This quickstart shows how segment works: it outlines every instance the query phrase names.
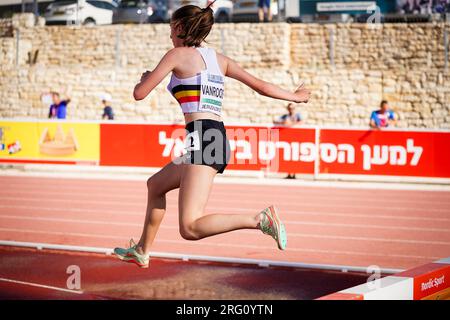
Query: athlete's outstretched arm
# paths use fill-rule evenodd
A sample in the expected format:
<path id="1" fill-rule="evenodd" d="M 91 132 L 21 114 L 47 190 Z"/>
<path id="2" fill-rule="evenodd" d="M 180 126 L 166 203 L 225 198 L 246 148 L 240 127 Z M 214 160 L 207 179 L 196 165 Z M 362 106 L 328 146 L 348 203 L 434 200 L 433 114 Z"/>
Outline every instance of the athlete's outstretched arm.
<path id="1" fill-rule="evenodd" d="M 260 79 L 252 75 L 246 71 L 233 60 L 227 57 L 226 58 L 227 62 L 227 66 L 225 75 L 229 77 L 233 78 L 245 84 L 260 94 L 265 96 L 274 98 L 298 103 L 303 102 L 308 102 L 310 94 L 310 90 L 303 88 L 303 84 L 301 85 L 293 92 L 285 90 L 269 82 Z"/>
<path id="2" fill-rule="evenodd" d="M 135 86 L 133 94 L 135 100 L 141 100 L 148 96 L 149 93 L 174 69 L 177 64 L 179 52 L 176 47 L 168 51 L 161 60 L 157 66 L 152 72 L 148 71 L 142 74 L 140 82 Z"/>

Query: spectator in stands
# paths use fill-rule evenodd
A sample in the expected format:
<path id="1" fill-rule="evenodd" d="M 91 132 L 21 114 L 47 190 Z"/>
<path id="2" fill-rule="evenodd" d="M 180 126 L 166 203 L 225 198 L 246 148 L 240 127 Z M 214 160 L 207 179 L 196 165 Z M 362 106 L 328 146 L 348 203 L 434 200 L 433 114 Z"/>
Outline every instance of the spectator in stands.
<path id="1" fill-rule="evenodd" d="M 102 119 L 105 120 L 114 120 L 114 115 L 113 110 L 110 104 L 111 101 L 107 99 L 102 99 L 103 108 L 103 112 Z"/>
<path id="2" fill-rule="evenodd" d="M 294 126 L 302 124 L 302 119 L 300 113 L 296 113 L 295 110 L 295 105 L 294 103 L 290 103 L 287 105 L 287 109 L 288 113 L 284 114 L 277 119 L 272 122 L 276 125 L 290 126 Z"/>
<path id="3" fill-rule="evenodd" d="M 302 123 L 302 119 L 300 113 L 295 113 L 295 105 L 294 103 L 290 103 L 287 105 L 287 109 L 288 113 L 283 115 L 279 117 L 280 118 L 272 122 L 276 125 L 281 125 L 290 127 L 299 125 Z M 288 175 L 284 178 L 289 179 L 294 179 L 296 178 L 294 173 L 288 173 Z"/>
<path id="4" fill-rule="evenodd" d="M 419 13 L 424 14 L 431 14 L 433 9 L 433 0 L 420 0 L 420 4 Z"/>
<path id="5" fill-rule="evenodd" d="M 268 22 L 271 22 L 272 20 L 271 4 L 271 0 L 258 0 L 258 12 L 259 22 L 264 22 L 265 9 L 267 12 L 267 18 Z"/>
<path id="6" fill-rule="evenodd" d="M 404 4 L 401 6 L 402 12 L 408 14 L 415 13 L 415 14 L 419 13 L 420 9 L 420 0 L 406 0 Z"/>
<path id="7" fill-rule="evenodd" d="M 48 117 L 50 119 L 55 119 L 57 115 L 56 113 L 57 109 L 55 104 L 51 104 L 50 107 Z"/>
<path id="8" fill-rule="evenodd" d="M 50 106 L 48 117 L 48 118 L 52 119 L 56 118 L 57 119 L 66 119 L 67 111 L 67 106 L 70 102 L 72 100 L 68 97 L 66 97 L 66 99 L 61 100 L 60 95 L 58 92 L 51 92 L 49 93 L 44 93 L 40 96 L 46 95 L 50 95 L 53 103 Z"/>
<path id="9" fill-rule="evenodd" d="M 450 0 L 437 0 L 436 3 L 433 8 L 433 12 L 442 14 L 448 12 L 450 12 Z"/>
<path id="10" fill-rule="evenodd" d="M 370 127 L 374 129 L 378 129 L 385 128 L 389 126 L 394 126 L 396 123 L 396 117 L 394 112 L 390 109 L 387 101 L 383 100 L 380 104 L 380 109 L 376 110 L 371 113 L 370 122 Z"/>

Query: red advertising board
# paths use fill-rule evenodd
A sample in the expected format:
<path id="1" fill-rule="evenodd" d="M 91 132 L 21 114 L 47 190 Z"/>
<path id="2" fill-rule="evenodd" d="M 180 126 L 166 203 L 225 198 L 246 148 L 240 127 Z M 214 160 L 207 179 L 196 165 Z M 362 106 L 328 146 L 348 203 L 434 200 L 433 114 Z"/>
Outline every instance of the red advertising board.
<path id="1" fill-rule="evenodd" d="M 424 299 L 437 293 L 449 288 L 450 270 L 450 265 L 445 263 L 430 263 L 425 265 L 397 274 L 397 276 L 406 277 L 410 277 L 414 278 L 414 300 Z"/>
<path id="2" fill-rule="evenodd" d="M 101 142 L 100 149 L 100 165 L 115 166 L 137 166 L 162 167 L 170 161 L 170 156 L 164 157 L 163 155 L 168 143 L 164 138 L 170 137 L 175 132 L 180 132 L 184 135 L 184 127 L 180 125 L 158 125 L 136 124 L 100 124 L 100 138 Z"/>
<path id="3" fill-rule="evenodd" d="M 267 170 L 273 172 L 281 172 L 313 174 L 316 163 L 318 168 L 317 174 L 346 174 L 450 178 L 450 132 L 391 131 L 303 128 L 282 128 L 263 126 L 227 126 L 227 135 L 230 141 L 231 157 L 228 170 Z M 176 157 L 184 153 L 184 125 L 135 124 L 105 123 L 100 126 L 100 165 L 162 167 Z"/>
<path id="4" fill-rule="evenodd" d="M 261 126 L 227 126 L 227 135 L 230 142 L 231 152 L 230 162 L 227 168 L 237 170 L 268 170 L 278 172 L 313 173 L 315 157 L 315 129 L 302 129 L 272 128 Z M 101 124 L 100 165 L 121 166 L 137 166 L 162 167 L 176 157 L 181 155 L 184 151 L 184 127 L 180 125 L 124 124 Z"/>
<path id="5" fill-rule="evenodd" d="M 382 175 L 405 176 L 431 177 L 450 178 L 450 134 L 446 132 L 393 131 L 325 129 L 320 129 L 320 173 L 344 174 Z"/>
<path id="6" fill-rule="evenodd" d="M 388 176 L 450 179 L 450 131 L 369 130 L 340 128 L 336 129 L 315 127 L 309 128 L 299 128 L 260 126 L 229 125 L 226 130 L 231 149 L 231 158 L 227 170 L 261 170 L 276 172 L 323 175 L 345 175 Z M 110 166 L 128 166 L 161 167 L 185 152 L 185 130 L 183 124 L 149 124 L 106 122 L 101 123 L 22 121 L 3 121 L 0 127 L 0 162 L 79 164 L 96 164 Z M 41 152 L 48 150 L 58 153 L 50 157 Z M 47 135 L 42 134 L 34 127 L 49 130 Z M 62 150 L 71 154 L 61 154 Z"/>
<path id="7" fill-rule="evenodd" d="M 227 126 L 227 135 L 230 141 L 232 153 L 231 161 L 227 169 L 242 170 L 268 170 L 272 172 L 284 172 L 314 174 L 315 148 L 315 128 L 293 128 L 263 127 Z"/>

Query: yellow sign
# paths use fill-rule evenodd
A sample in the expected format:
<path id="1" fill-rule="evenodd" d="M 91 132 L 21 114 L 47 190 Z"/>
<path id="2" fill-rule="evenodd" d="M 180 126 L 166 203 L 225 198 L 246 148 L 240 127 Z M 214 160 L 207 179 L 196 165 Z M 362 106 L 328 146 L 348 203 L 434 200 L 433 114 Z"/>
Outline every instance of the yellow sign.
<path id="1" fill-rule="evenodd" d="M 91 162 L 98 162 L 100 151 L 100 125 L 95 123 L 49 122 L 0 121 L 0 159 L 40 160 L 86 161 Z"/>

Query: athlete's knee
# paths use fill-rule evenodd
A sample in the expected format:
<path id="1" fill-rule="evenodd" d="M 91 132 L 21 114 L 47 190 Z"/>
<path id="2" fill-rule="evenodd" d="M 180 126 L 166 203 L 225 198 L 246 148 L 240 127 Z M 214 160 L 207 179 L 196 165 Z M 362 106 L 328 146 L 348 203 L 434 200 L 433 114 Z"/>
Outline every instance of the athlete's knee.
<path id="1" fill-rule="evenodd" d="M 181 222 L 179 232 L 180 230 L 180 235 L 186 240 L 190 240 L 192 241 L 199 240 L 202 238 L 201 236 L 195 228 L 195 224 L 193 223 L 182 223 Z"/>
<path id="2" fill-rule="evenodd" d="M 161 195 L 158 189 L 158 186 L 154 178 L 152 177 L 150 177 L 147 181 L 147 187 L 148 193 L 154 196 L 159 196 Z"/>
<path id="3" fill-rule="evenodd" d="M 153 175 L 151 178 L 150 176 L 147 180 L 147 189 L 151 189 L 154 185 L 154 180 Z"/>

